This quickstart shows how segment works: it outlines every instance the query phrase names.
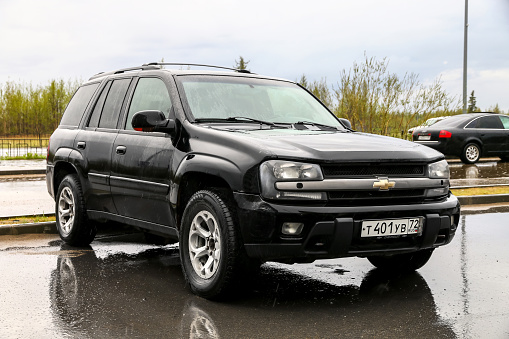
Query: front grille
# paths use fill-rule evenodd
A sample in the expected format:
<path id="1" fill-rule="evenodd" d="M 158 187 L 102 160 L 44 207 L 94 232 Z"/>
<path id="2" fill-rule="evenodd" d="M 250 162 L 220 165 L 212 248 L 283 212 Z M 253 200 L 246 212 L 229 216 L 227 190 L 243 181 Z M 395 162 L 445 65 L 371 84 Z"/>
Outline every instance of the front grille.
<path id="1" fill-rule="evenodd" d="M 328 196 L 331 203 L 346 206 L 353 206 L 382 205 L 410 204 L 415 203 L 421 203 L 425 200 L 424 193 L 425 193 L 424 189 L 410 189 L 406 190 L 375 191 L 334 191 L 328 192 Z"/>
<path id="2" fill-rule="evenodd" d="M 411 189 L 409 190 L 401 190 L 379 191 L 335 191 L 329 192 L 329 199 L 334 200 L 341 200 L 346 199 L 350 200 L 369 199 L 390 199 L 406 197 L 424 197 L 424 189 Z"/>
<path id="3" fill-rule="evenodd" d="M 352 177 L 381 176 L 423 176 L 425 172 L 425 165 L 405 164 L 367 164 L 332 164 L 322 165 L 322 170 L 325 178 L 335 178 L 348 176 Z"/>

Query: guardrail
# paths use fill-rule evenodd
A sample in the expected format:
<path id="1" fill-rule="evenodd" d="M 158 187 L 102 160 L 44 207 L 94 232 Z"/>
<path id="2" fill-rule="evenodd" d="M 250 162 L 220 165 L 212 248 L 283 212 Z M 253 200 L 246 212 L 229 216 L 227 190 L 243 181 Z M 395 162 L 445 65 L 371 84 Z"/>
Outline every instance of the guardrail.
<path id="1" fill-rule="evenodd" d="M 49 138 L 0 138 L 0 157 L 19 157 L 26 156 L 28 154 L 46 155 L 47 147 L 49 142 Z"/>

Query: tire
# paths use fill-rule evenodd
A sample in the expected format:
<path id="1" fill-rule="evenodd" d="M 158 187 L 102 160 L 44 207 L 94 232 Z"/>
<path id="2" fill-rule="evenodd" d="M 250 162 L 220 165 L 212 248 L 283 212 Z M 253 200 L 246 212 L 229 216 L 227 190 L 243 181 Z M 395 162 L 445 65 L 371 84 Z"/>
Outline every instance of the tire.
<path id="1" fill-rule="evenodd" d="M 229 204 L 225 195 L 206 190 L 202 190 L 194 194 L 189 201 L 184 211 L 180 231 L 180 243 L 179 247 L 183 273 L 187 282 L 194 293 L 204 298 L 211 299 L 221 299 L 226 295 L 240 275 L 242 258 L 235 221 L 234 208 Z"/>
<path id="2" fill-rule="evenodd" d="M 373 256 L 367 257 L 371 264 L 380 269 L 385 271 L 396 272 L 409 272 L 414 271 L 422 267 L 427 263 L 430 258 L 432 254 L 434 249 L 426 249 L 418 251 L 409 253 L 400 254 L 389 256 Z"/>
<path id="3" fill-rule="evenodd" d="M 461 158 L 462 162 L 463 162 L 467 164 L 472 164 L 478 161 L 481 155 L 481 150 L 479 145 L 475 143 L 468 143 L 464 148 L 460 158 Z"/>
<path id="4" fill-rule="evenodd" d="M 85 203 L 80 182 L 76 174 L 68 174 L 60 183 L 56 197 L 56 206 L 55 210 L 56 218 L 56 226 L 61 239 L 67 244 L 74 246 L 85 246 L 90 244 L 93 240 L 96 234 L 97 230 L 96 224 L 88 219 L 86 212 Z"/>

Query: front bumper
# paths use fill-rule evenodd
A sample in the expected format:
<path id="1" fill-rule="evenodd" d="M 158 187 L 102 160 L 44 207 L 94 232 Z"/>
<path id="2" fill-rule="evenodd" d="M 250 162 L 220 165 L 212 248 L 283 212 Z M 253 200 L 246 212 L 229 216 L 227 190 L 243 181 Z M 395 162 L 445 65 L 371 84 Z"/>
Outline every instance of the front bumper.
<path id="1" fill-rule="evenodd" d="M 290 206 L 266 202 L 256 195 L 236 193 L 235 197 L 238 207 L 239 222 L 244 245 L 248 256 L 265 260 L 296 262 L 307 262 L 317 259 L 356 256 L 365 256 L 402 253 L 437 247 L 448 243 L 452 240 L 459 222 L 460 205 L 456 197 L 451 195 L 443 201 L 417 204 L 400 205 L 331 207 L 315 206 Z M 424 217 L 424 223 L 422 235 L 382 238 L 360 238 L 362 220 L 405 218 L 409 217 Z M 298 236 L 286 236 L 281 233 L 281 227 L 284 222 L 304 222 L 304 231 Z"/>

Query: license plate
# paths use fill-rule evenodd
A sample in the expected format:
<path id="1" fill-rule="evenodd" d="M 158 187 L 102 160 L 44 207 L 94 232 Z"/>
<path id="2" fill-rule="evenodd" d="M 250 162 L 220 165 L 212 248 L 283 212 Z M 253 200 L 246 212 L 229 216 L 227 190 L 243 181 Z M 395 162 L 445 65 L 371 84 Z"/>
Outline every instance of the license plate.
<path id="1" fill-rule="evenodd" d="M 431 136 L 429 135 L 419 135 L 418 138 L 418 140 L 429 141 L 431 138 Z"/>
<path id="2" fill-rule="evenodd" d="M 422 234 L 422 217 L 416 217 L 414 218 L 396 219 L 374 220 L 366 220 L 362 222 L 361 237 L 379 237 L 392 236 L 409 235 Z"/>

